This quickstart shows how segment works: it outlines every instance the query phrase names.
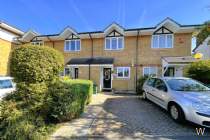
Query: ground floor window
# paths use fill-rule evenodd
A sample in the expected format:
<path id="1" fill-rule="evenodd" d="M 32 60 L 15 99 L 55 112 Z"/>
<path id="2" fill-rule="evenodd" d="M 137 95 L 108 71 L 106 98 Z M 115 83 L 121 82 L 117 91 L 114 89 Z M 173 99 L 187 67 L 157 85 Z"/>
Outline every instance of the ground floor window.
<path id="1" fill-rule="evenodd" d="M 164 76 L 169 77 L 173 77 L 175 74 L 175 68 L 173 67 L 168 67 L 164 74 Z M 166 69 L 165 67 L 164 70 Z"/>
<path id="2" fill-rule="evenodd" d="M 64 68 L 64 76 L 72 76 L 70 75 L 71 73 L 70 68 L 69 67 L 65 67 L 67 68 Z"/>
<path id="3" fill-rule="evenodd" d="M 156 76 L 157 74 L 157 67 L 143 67 L 143 76 Z"/>
<path id="4" fill-rule="evenodd" d="M 117 78 L 129 78 L 130 76 L 130 67 L 117 67 Z"/>

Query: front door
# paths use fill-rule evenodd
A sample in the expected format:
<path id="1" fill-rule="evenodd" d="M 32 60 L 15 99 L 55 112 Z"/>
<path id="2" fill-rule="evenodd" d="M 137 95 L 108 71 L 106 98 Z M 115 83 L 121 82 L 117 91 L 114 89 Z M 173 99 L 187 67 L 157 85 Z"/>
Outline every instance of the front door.
<path id="1" fill-rule="evenodd" d="M 79 70 L 80 69 L 76 68 L 74 70 L 74 78 L 77 79 L 78 79 L 78 76 Z"/>
<path id="2" fill-rule="evenodd" d="M 111 68 L 103 68 L 103 88 L 106 89 L 111 89 Z"/>

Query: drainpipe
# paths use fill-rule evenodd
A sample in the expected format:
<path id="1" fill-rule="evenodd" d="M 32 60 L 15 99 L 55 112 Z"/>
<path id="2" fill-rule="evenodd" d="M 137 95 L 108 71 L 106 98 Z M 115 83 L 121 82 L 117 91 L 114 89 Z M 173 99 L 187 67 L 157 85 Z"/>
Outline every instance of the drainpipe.
<path id="1" fill-rule="evenodd" d="M 91 40 L 91 60 L 93 57 L 93 39 L 91 35 L 91 33 L 89 33 L 89 36 Z M 91 67 L 89 63 L 89 81 L 91 77 Z"/>
<path id="2" fill-rule="evenodd" d="M 135 80 L 136 84 L 135 82 L 136 87 L 136 91 L 137 93 L 137 88 L 138 74 L 138 47 L 139 43 L 138 39 L 139 41 L 139 36 L 140 30 L 137 31 L 136 44 L 136 55 L 135 53 L 136 57 L 136 67 L 135 65 L 136 71 L 136 75 Z"/>

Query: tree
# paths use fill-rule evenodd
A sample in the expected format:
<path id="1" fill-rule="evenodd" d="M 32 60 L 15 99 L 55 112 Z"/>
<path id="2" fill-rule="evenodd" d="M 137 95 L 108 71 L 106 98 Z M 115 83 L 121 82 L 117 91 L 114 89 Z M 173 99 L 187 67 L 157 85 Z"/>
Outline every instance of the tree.
<path id="1" fill-rule="evenodd" d="M 210 60 L 200 60 L 202 61 L 194 62 L 187 67 L 186 72 L 186 76 L 191 78 L 194 79 L 195 79 L 202 82 L 206 84 L 209 84 L 210 82 Z"/>
<path id="2" fill-rule="evenodd" d="M 206 21 L 201 28 L 199 33 L 198 33 L 196 37 L 197 41 L 196 39 L 196 44 L 197 46 L 201 44 L 202 44 L 202 43 L 210 34 L 210 21 Z"/>

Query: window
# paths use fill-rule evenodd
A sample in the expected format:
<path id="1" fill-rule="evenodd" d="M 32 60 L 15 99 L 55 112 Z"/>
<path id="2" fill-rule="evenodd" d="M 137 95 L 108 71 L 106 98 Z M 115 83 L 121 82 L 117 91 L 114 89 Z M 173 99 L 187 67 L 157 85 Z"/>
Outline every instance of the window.
<path id="1" fill-rule="evenodd" d="M 81 47 L 80 42 L 80 40 L 66 40 L 65 42 L 64 51 L 80 51 Z"/>
<path id="2" fill-rule="evenodd" d="M 167 92 L 165 91 L 167 91 L 167 87 L 164 82 L 164 81 L 160 79 L 156 79 L 154 85 L 155 88 L 161 91 Z"/>
<path id="3" fill-rule="evenodd" d="M 152 86 L 153 88 L 155 80 L 154 78 L 149 78 L 147 82 L 148 87 L 149 86 Z"/>
<path id="4" fill-rule="evenodd" d="M 64 76 L 70 76 L 71 73 L 70 68 L 66 67 L 65 69 L 64 67 Z"/>
<path id="5" fill-rule="evenodd" d="M 0 89 L 2 89 L 13 88 L 12 81 L 10 80 L 0 80 Z"/>
<path id="6" fill-rule="evenodd" d="M 41 41 L 34 41 L 30 43 L 33 45 L 36 46 L 43 46 L 44 43 Z"/>
<path id="7" fill-rule="evenodd" d="M 173 48 L 173 35 L 171 34 L 161 34 L 159 35 L 153 35 L 152 38 L 152 46 L 150 47 L 155 48 Z"/>
<path id="8" fill-rule="evenodd" d="M 105 42 L 105 50 L 120 50 L 124 48 L 124 38 L 122 37 L 106 37 Z"/>
<path id="9" fill-rule="evenodd" d="M 144 67 L 143 70 L 143 76 L 156 76 L 157 74 L 157 67 Z"/>
<path id="10" fill-rule="evenodd" d="M 120 78 L 129 78 L 130 76 L 130 67 L 117 67 L 117 77 Z"/>

